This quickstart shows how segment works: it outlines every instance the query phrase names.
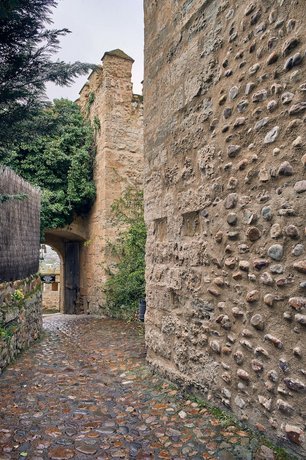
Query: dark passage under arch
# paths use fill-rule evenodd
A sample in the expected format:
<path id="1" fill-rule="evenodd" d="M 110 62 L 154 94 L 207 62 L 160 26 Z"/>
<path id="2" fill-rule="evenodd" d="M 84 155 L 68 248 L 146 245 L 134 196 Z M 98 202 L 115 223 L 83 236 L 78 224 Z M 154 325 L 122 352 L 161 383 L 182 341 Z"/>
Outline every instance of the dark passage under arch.
<path id="1" fill-rule="evenodd" d="M 80 241 L 65 241 L 64 246 L 65 251 L 64 258 L 64 313 L 69 314 L 76 314 L 80 313 L 79 308 L 80 280 Z"/>
<path id="2" fill-rule="evenodd" d="M 61 299 L 60 312 L 67 314 L 79 314 L 83 312 L 80 303 L 80 280 L 81 276 L 80 269 L 80 254 L 82 245 L 85 240 L 84 236 L 69 230 L 68 228 L 63 229 L 47 230 L 45 237 L 45 243 L 51 246 L 60 254 L 61 260 L 61 273 L 60 277 L 61 289 Z"/>

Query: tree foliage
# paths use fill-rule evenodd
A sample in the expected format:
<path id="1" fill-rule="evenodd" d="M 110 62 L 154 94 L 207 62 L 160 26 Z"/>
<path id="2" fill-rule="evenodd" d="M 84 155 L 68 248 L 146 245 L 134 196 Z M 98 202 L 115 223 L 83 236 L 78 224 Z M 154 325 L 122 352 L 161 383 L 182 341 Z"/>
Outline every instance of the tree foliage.
<path id="1" fill-rule="evenodd" d="M 95 197 L 95 187 L 93 181 L 93 165 L 94 155 L 93 132 L 88 122 L 84 121 L 78 105 L 65 99 L 56 100 L 48 108 L 42 109 L 28 123 L 23 125 L 24 135 L 21 142 L 16 141 L 7 149 L 0 150 L 0 162 L 12 168 L 15 172 L 34 185 L 39 186 L 42 190 L 42 203 L 41 224 L 42 232 L 47 228 L 60 228 L 71 222 L 75 214 L 85 214 L 89 209 Z"/>
<path id="2" fill-rule="evenodd" d="M 0 5 L 0 127 L 1 135 L 0 146 L 10 141 L 16 133 L 16 123 L 30 116 L 45 103 L 46 82 L 52 82 L 62 86 L 71 84 L 75 77 L 86 73 L 95 66 L 78 62 L 70 63 L 52 60 L 52 56 L 58 51 L 60 38 L 69 33 L 69 29 L 50 29 L 46 27 L 51 24 L 51 11 L 57 4 L 57 0 L 1 0 Z"/>
<path id="3" fill-rule="evenodd" d="M 108 267 L 108 273 L 109 277 L 104 288 L 108 313 L 113 317 L 127 319 L 133 319 L 137 310 L 139 300 L 145 298 L 145 256 L 146 228 L 144 220 L 143 205 L 143 192 L 134 189 L 130 189 L 123 193 L 122 197 L 114 202 L 112 209 L 114 220 L 123 225 L 123 229 L 119 234 L 115 243 L 109 244 L 114 258 L 114 263 L 112 267 Z"/>

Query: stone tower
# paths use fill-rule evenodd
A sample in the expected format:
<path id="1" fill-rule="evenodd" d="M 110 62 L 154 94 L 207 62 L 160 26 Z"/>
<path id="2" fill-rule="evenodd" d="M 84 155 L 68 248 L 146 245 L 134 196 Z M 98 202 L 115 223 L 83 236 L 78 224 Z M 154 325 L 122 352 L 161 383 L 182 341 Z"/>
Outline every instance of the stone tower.
<path id="1" fill-rule="evenodd" d="M 95 130 L 96 146 L 96 153 L 94 169 L 94 178 L 96 186 L 96 200 L 87 219 L 80 224 L 86 227 L 86 240 L 80 247 L 80 292 L 81 300 L 85 312 L 98 313 L 103 305 L 103 283 L 106 278 L 105 269 L 111 262 L 111 257 L 107 251 L 107 242 L 113 240 L 118 230 L 111 220 L 111 206 L 114 200 L 118 198 L 127 187 L 142 187 L 143 161 L 143 138 L 142 97 L 132 93 L 131 72 L 133 59 L 118 49 L 104 54 L 101 67 L 92 72 L 87 82 L 81 90 L 78 102 L 81 107 L 83 114 L 89 118 Z"/>

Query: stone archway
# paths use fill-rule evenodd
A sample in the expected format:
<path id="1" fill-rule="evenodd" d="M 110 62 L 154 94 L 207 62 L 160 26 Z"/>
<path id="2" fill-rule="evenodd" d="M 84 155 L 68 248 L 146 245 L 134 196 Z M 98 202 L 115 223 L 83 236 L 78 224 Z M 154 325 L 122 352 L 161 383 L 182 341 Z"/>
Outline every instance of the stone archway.
<path id="1" fill-rule="evenodd" d="M 55 249 L 60 256 L 61 261 L 60 282 L 60 311 L 66 314 L 79 314 L 83 312 L 81 297 L 81 255 L 83 243 L 86 241 L 86 237 L 82 231 L 68 227 L 64 229 L 57 229 L 47 230 L 45 236 L 45 243 Z"/>

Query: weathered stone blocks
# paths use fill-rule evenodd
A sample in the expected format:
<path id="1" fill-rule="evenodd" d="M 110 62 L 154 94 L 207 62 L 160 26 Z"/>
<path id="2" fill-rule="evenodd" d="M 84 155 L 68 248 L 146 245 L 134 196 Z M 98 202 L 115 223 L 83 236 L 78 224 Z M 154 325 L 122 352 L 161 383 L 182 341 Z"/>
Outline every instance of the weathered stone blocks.
<path id="1" fill-rule="evenodd" d="M 165 371 L 171 368 L 171 376 L 206 388 L 212 401 L 230 407 L 239 417 L 265 429 L 269 434 L 286 439 L 298 455 L 305 458 L 304 421 L 300 408 L 303 404 L 305 379 L 305 295 L 306 290 L 305 229 L 306 190 L 305 179 L 306 158 L 304 132 L 306 107 L 305 10 L 301 2 L 289 2 L 256 0 L 246 5 L 241 1 L 207 2 L 193 0 L 183 13 L 182 2 L 165 1 L 156 3 L 145 0 L 146 30 L 145 61 L 145 178 L 146 220 L 148 225 L 147 284 L 149 319 L 146 323 L 148 338 L 154 330 L 158 332 L 155 338 L 171 349 L 174 342 L 182 351 L 181 355 L 171 350 L 167 359 L 153 349 L 157 345 L 148 340 L 148 360 Z M 176 333 L 169 337 L 161 331 L 160 308 L 165 291 L 171 293 L 172 299 L 169 309 L 181 321 L 190 322 L 190 306 L 195 299 L 201 299 L 201 305 L 210 302 L 211 311 L 199 306 L 197 316 L 202 312 L 205 317 L 182 337 Z M 180 281 L 173 287 L 171 278 L 165 281 L 162 292 L 148 274 L 158 261 L 167 273 L 178 268 Z M 163 217 L 167 221 L 162 255 L 154 233 L 154 219 Z M 180 43 L 170 63 L 161 57 L 159 49 L 168 49 L 175 40 Z M 186 214 L 199 216 L 193 231 L 185 231 Z M 193 27 L 203 16 L 207 22 L 204 29 L 196 31 Z M 178 258 L 173 242 L 179 247 L 184 244 L 186 250 Z M 211 382 L 208 370 L 216 362 L 215 379 Z M 192 166 L 192 175 L 185 175 L 187 158 Z M 207 70 L 213 65 L 215 77 L 206 78 Z M 171 180 L 167 180 L 170 171 L 177 171 Z M 195 351 L 194 339 L 195 329 L 198 337 Z M 197 91 L 199 82 L 203 82 L 201 92 Z M 157 183 L 155 178 L 164 178 Z M 207 148 L 213 144 L 213 151 Z"/>

